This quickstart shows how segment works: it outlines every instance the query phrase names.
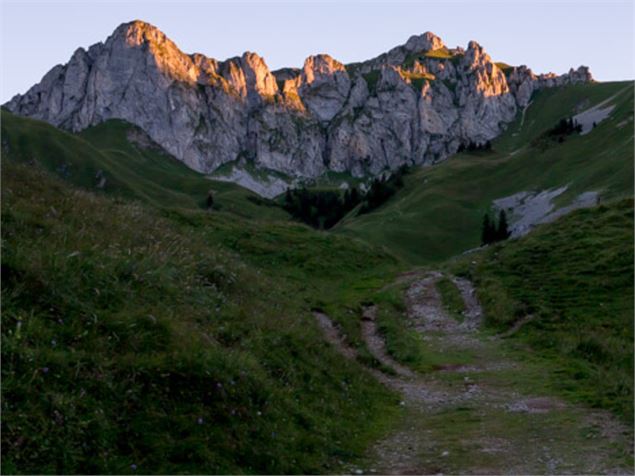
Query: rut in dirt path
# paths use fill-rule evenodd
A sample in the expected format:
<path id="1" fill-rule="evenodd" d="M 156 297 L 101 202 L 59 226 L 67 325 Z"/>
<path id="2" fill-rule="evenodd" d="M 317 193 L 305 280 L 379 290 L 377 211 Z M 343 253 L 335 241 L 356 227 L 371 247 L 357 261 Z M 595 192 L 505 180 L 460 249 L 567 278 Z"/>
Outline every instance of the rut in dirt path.
<path id="1" fill-rule="evenodd" d="M 363 313 L 361 326 L 362 336 L 370 353 L 382 364 L 394 370 L 397 375 L 406 378 L 412 378 L 416 375 L 413 371 L 394 360 L 385 350 L 385 344 L 376 327 L 376 321 L 377 307 L 373 305 L 365 307 Z"/>
<path id="2" fill-rule="evenodd" d="M 433 474 L 437 473 L 506 474 L 632 474 L 631 463 L 627 461 L 632 441 L 630 432 L 606 412 L 592 411 L 573 406 L 553 397 L 527 394 L 508 382 L 509 376 L 522 371 L 522 364 L 506 358 L 497 339 L 480 337 L 478 330 L 483 315 L 471 282 L 462 278 L 450 277 L 463 297 L 465 306 L 462 323 L 452 319 L 444 309 L 436 283 L 444 274 L 437 272 L 413 272 L 400 281 L 411 283 L 406 292 L 407 325 L 418 332 L 430 350 L 441 356 L 468 353 L 474 357 L 469 364 L 450 364 L 438 366 L 438 371 L 421 375 L 396 361 L 387 351 L 383 337 L 377 329 L 377 306 L 364 307 L 361 325 L 362 336 L 369 351 L 383 366 L 391 369 L 395 375 L 387 375 L 376 369 L 367 369 L 381 383 L 400 393 L 403 399 L 404 419 L 399 428 L 371 448 L 364 463 L 365 468 L 354 468 L 357 473 L 371 471 L 386 474 Z M 357 352 L 346 345 L 337 328 L 324 313 L 313 312 L 326 337 L 346 358 L 355 359 Z"/>

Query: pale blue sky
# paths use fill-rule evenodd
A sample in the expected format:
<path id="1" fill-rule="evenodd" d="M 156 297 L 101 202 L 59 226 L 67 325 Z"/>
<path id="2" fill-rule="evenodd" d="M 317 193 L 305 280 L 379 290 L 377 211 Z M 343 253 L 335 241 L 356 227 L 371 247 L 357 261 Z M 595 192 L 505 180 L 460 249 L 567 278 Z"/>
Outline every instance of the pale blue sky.
<path id="1" fill-rule="evenodd" d="M 465 46 L 469 40 L 477 40 L 495 60 L 514 64 L 527 64 L 536 72 L 566 72 L 570 66 L 589 65 L 597 80 L 633 79 L 633 1 L 561 1 L 448 1 L 390 2 L 332 1 L 310 2 L 236 1 L 232 2 L 136 0 L 126 1 L 65 1 L 2 0 L 2 78 L 0 102 L 4 102 L 17 93 L 23 93 L 56 64 L 66 62 L 76 48 L 102 41 L 121 23 L 134 19 L 142 19 L 159 27 L 187 53 L 198 52 L 220 59 L 238 55 L 247 50 L 258 52 L 272 69 L 288 66 L 301 66 L 306 55 L 326 52 L 345 63 L 371 58 L 407 40 L 409 36 L 430 30 L 440 36 L 448 46 Z"/>

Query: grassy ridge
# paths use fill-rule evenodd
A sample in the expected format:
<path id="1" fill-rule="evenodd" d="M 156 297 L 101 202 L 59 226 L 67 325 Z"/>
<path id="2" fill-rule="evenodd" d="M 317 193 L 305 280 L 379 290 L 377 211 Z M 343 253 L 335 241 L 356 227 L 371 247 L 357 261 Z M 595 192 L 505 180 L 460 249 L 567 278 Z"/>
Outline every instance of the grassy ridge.
<path id="1" fill-rule="evenodd" d="M 369 242 L 385 247 L 406 261 L 414 264 L 437 263 L 468 249 L 479 246 L 482 217 L 491 205 L 492 200 L 526 190 L 541 190 L 569 185 L 569 189 L 557 199 L 557 205 L 566 204 L 579 194 L 589 190 L 599 191 L 603 200 L 633 195 L 633 133 L 632 122 L 633 112 L 633 88 L 631 82 L 576 85 L 538 92 L 522 120 L 521 115 L 493 145 L 494 152 L 478 154 L 461 153 L 433 167 L 419 169 L 405 178 L 405 187 L 385 204 L 372 214 L 348 218 L 335 229 L 340 233 L 361 238 Z M 529 146 L 532 140 L 557 123 L 559 119 L 575 113 L 576 106 L 582 102 L 589 107 L 615 95 L 615 108 L 609 119 L 602 122 L 588 135 L 572 136 L 562 143 L 543 149 Z"/>
<path id="2" fill-rule="evenodd" d="M 396 265 L 392 258 L 356 241 L 317 233 L 301 225 L 245 220 L 226 214 L 173 209 L 159 210 L 76 190 L 34 167 L 5 162 L 2 169 L 2 317 L 2 464 L 4 473 L 251 473 L 328 472 L 339 459 L 354 459 L 390 420 L 397 406 L 393 397 L 355 363 L 344 361 L 324 340 L 309 311 L 311 307 L 324 307 L 348 330 L 350 341 L 357 341 L 359 304 L 371 290 L 390 279 Z"/>
<path id="3" fill-rule="evenodd" d="M 486 325 L 496 332 L 511 331 L 510 343 L 527 344 L 533 351 L 528 358 L 537 361 L 549 374 L 552 389 L 576 401 L 611 410 L 627 421 L 633 422 L 633 284 L 634 280 L 633 267 L 633 199 L 608 205 L 577 211 L 555 223 L 543 226 L 523 239 L 504 243 L 460 259 L 452 265 L 454 271 L 468 275 L 475 282 L 486 316 Z"/>
<path id="4" fill-rule="evenodd" d="M 2 109 L 3 158 L 23 162 L 38 163 L 70 182 L 87 190 L 98 191 L 96 177 L 99 171 L 106 177 L 104 192 L 127 198 L 134 198 L 161 207 L 200 209 L 204 207 L 209 189 L 213 190 L 216 203 L 221 210 L 245 217 L 259 219 L 288 219 L 288 215 L 280 208 L 256 205 L 260 201 L 257 195 L 234 184 L 210 180 L 181 163 L 158 148 L 137 146 L 129 141 L 128 134 L 138 130 L 124 121 L 112 120 L 85 130 L 79 135 L 70 134 L 44 122 L 16 116 Z"/>

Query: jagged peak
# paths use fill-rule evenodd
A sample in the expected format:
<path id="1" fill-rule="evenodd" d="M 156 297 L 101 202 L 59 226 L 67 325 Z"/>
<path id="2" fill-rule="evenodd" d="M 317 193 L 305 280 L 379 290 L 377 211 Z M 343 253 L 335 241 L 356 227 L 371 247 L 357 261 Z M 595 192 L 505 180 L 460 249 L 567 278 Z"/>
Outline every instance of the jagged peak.
<path id="1" fill-rule="evenodd" d="M 483 48 L 477 41 L 473 40 L 470 40 L 468 44 L 468 50 L 483 50 Z"/>
<path id="2" fill-rule="evenodd" d="M 255 70 L 266 70 L 267 73 L 271 73 L 268 67 L 264 58 L 254 52 L 249 51 L 245 51 L 240 58 L 240 63 L 244 66 L 246 65 Z"/>
<path id="3" fill-rule="evenodd" d="M 467 50 L 465 52 L 465 59 L 469 65 L 473 67 L 490 65 L 493 70 L 496 66 L 493 62 L 491 58 L 484 49 L 477 41 L 471 40 L 468 44 Z"/>
<path id="4" fill-rule="evenodd" d="M 159 32 L 163 34 L 159 28 L 147 22 L 137 19 L 135 19 L 128 22 L 125 22 L 121 24 L 115 29 L 114 34 L 120 33 L 139 32 Z"/>
<path id="5" fill-rule="evenodd" d="M 149 23 L 137 19 L 129 22 L 123 23 L 117 27 L 107 41 L 107 43 L 111 41 L 122 40 L 126 41 L 129 45 L 133 45 L 137 46 L 145 42 L 155 42 L 162 43 L 167 41 L 171 42 L 167 36 L 157 27 Z"/>
<path id="6" fill-rule="evenodd" d="M 441 48 L 445 46 L 443 42 L 440 37 L 429 31 L 428 31 L 420 35 L 414 35 L 410 37 L 404 46 L 408 51 L 426 51 L 435 50 Z"/>
<path id="7" fill-rule="evenodd" d="M 344 64 L 338 61 L 331 56 L 327 54 L 321 53 L 322 54 L 312 55 L 306 58 L 304 64 L 304 69 L 310 68 L 312 70 L 317 72 L 326 73 L 337 71 L 345 70 Z"/>
<path id="8" fill-rule="evenodd" d="M 303 66 L 302 73 L 303 83 L 310 84 L 317 80 L 319 81 L 323 78 L 327 77 L 331 77 L 335 75 L 340 71 L 347 75 L 345 65 L 326 54 L 319 54 L 307 57 Z"/>

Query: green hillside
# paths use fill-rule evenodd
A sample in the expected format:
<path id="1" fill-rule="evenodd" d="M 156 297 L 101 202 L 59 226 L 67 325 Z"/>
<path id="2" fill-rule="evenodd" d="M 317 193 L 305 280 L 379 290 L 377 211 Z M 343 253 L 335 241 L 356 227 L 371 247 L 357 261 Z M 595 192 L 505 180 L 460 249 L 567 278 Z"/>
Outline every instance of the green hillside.
<path id="1" fill-rule="evenodd" d="M 326 310 L 348 333 L 350 342 L 373 364 L 360 342 L 358 309 L 371 291 L 391 280 L 397 265 L 392 258 L 355 240 L 318 233 L 302 225 L 242 219 L 228 214 L 153 208 L 78 190 L 34 166 L 4 162 L 2 169 L 2 452 L 2 473 L 168 473 L 323 473 L 336 466 L 339 459 L 354 459 L 384 429 L 398 407 L 398 400 L 354 362 L 345 362 L 324 340 L 309 311 L 316 306 Z"/>
<path id="2" fill-rule="evenodd" d="M 540 91 L 534 98 L 523 119 L 522 114 L 494 144 L 492 152 L 461 153 L 438 165 L 422 168 L 405 177 L 405 187 L 374 213 L 349 218 L 337 226 L 337 231 L 384 247 L 411 264 L 436 263 L 469 249 L 479 246 L 482 217 L 489 210 L 492 200 L 523 191 L 538 191 L 568 185 L 569 189 L 556 200 L 557 205 L 565 205 L 582 192 L 598 191 L 602 200 L 633 195 L 633 82 L 584 84 Z M 570 136 L 563 143 L 534 141 L 563 118 L 573 115 L 578 104 L 589 107 L 611 97 L 609 104 L 617 105 L 610 116 L 588 134 Z"/>
<path id="3" fill-rule="evenodd" d="M 510 342 L 528 344 L 533 351 L 524 359 L 532 360 L 549 375 L 553 389 L 571 399 L 615 412 L 628 422 L 633 420 L 633 371 L 634 259 L 633 198 L 574 212 L 553 223 L 543 225 L 522 239 L 506 242 L 477 253 L 468 254 L 449 265 L 453 272 L 468 276 L 475 284 L 486 315 L 486 327 L 497 333 L 508 332 Z"/>
<path id="4" fill-rule="evenodd" d="M 269 206 L 255 194 L 234 184 L 210 180 L 190 169 L 157 147 L 133 145 L 128 138 L 128 133 L 138 131 L 134 126 L 118 120 L 112 120 L 86 130 L 79 135 L 67 133 L 44 122 L 16 116 L 2 109 L 3 158 L 23 162 L 36 162 L 65 179 L 85 189 L 98 191 L 98 172 L 107 179 L 103 191 L 124 197 L 140 199 L 155 206 L 196 209 L 203 208 L 209 191 L 213 190 L 217 209 L 250 218 L 277 219 L 287 219 L 288 215 L 281 208 Z"/>

